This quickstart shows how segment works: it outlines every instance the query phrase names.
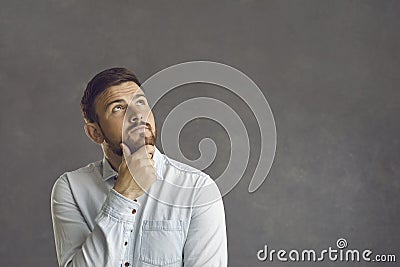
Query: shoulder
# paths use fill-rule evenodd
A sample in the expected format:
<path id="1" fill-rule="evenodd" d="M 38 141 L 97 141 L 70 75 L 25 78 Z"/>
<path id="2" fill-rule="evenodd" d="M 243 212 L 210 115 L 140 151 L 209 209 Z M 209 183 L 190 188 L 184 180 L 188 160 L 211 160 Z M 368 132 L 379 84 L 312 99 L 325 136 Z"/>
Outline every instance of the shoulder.
<path id="1" fill-rule="evenodd" d="M 173 176 L 177 179 L 183 179 L 191 181 L 193 183 L 197 183 L 195 184 L 214 181 L 210 178 L 210 176 L 205 173 L 204 172 L 189 165 L 178 161 L 168 157 L 168 156 L 164 155 L 164 166 L 165 164 L 164 178 L 169 179 Z"/>
<path id="2" fill-rule="evenodd" d="M 211 185 L 212 186 L 216 187 L 216 183 L 209 175 L 202 171 L 189 165 L 170 158 L 164 154 L 164 158 L 163 179 L 168 182 L 174 185 L 179 186 L 183 188 L 189 188 L 196 189 L 205 188 Z"/>
<path id="3" fill-rule="evenodd" d="M 70 190 L 71 186 L 78 183 L 84 184 L 86 180 L 91 180 L 96 177 L 100 174 L 101 160 L 94 162 L 82 167 L 72 171 L 65 172 L 57 178 L 53 185 L 52 192 L 52 197 L 58 193 L 65 193 L 66 190 Z"/>
<path id="4" fill-rule="evenodd" d="M 215 181 L 207 174 L 200 170 L 189 165 L 170 158 L 164 155 L 164 167 L 162 172 L 163 176 L 162 190 L 159 192 L 164 191 L 169 193 L 161 196 L 160 199 L 165 202 L 176 206 L 189 207 L 201 206 L 209 204 L 221 199 L 221 194 Z"/>

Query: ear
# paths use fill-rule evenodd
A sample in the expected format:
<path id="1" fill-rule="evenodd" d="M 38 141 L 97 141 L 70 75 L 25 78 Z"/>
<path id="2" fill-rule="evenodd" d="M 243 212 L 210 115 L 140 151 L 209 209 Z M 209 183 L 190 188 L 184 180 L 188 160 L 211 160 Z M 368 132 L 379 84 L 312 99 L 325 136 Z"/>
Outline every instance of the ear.
<path id="1" fill-rule="evenodd" d="M 102 144 L 104 140 L 103 134 L 97 124 L 98 123 L 87 123 L 84 125 L 84 129 L 86 134 L 94 143 L 98 144 Z"/>

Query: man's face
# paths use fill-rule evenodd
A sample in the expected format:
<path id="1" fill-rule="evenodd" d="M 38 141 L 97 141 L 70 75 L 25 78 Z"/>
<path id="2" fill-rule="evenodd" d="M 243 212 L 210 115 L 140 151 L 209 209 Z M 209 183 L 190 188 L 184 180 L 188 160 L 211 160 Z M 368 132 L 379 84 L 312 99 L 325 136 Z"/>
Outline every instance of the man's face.
<path id="1" fill-rule="evenodd" d="M 153 114 L 141 88 L 134 82 L 129 81 L 109 88 L 96 98 L 95 104 L 95 108 L 98 119 L 98 123 L 104 136 L 104 145 L 108 147 L 112 152 L 120 156 L 123 155 L 120 145 L 122 141 L 129 147 L 132 153 L 142 146 L 146 144 L 154 145 L 156 137 L 156 128 Z"/>

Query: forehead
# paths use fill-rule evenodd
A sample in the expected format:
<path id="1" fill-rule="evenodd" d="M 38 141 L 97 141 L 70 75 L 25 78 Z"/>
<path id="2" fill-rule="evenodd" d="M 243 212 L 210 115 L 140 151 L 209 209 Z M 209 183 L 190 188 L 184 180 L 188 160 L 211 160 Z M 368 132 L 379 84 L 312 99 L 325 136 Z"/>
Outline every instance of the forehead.
<path id="1" fill-rule="evenodd" d="M 141 88 L 134 82 L 129 81 L 108 88 L 97 97 L 95 101 L 95 106 L 98 107 L 105 106 L 109 103 L 113 101 L 118 99 L 122 99 L 128 102 L 130 101 L 132 97 L 136 94 L 144 94 Z"/>

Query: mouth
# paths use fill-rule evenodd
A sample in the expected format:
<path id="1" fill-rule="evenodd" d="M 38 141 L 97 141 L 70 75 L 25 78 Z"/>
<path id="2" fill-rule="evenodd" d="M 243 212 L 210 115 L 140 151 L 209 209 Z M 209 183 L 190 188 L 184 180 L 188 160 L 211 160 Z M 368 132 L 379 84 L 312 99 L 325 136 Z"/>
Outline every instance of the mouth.
<path id="1" fill-rule="evenodd" d="M 149 128 L 145 125 L 141 125 L 139 126 L 138 126 L 134 128 L 130 131 L 128 132 L 131 134 L 137 132 L 143 132 L 147 129 Z"/>

